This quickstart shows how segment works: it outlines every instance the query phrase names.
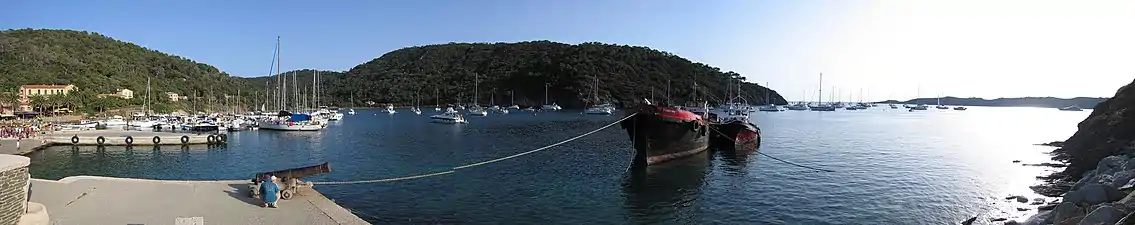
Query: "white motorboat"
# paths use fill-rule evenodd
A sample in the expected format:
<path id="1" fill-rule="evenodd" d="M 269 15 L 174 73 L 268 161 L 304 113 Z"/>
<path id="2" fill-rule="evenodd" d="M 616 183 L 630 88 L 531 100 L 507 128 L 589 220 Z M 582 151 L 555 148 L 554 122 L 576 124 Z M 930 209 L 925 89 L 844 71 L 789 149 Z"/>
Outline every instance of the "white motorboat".
<path id="1" fill-rule="evenodd" d="M 596 106 L 594 107 L 590 107 L 584 111 L 584 114 L 597 115 L 609 115 L 613 113 L 613 112 L 612 108 L 600 106 Z"/>
<path id="2" fill-rule="evenodd" d="M 507 109 L 519 109 L 521 108 L 517 105 L 514 105 L 507 107 Z"/>
<path id="3" fill-rule="evenodd" d="M 804 111 L 809 110 L 809 108 L 806 104 L 802 103 L 798 103 L 796 104 L 788 105 L 787 108 L 789 110 L 800 111 Z"/>
<path id="4" fill-rule="evenodd" d="M 327 116 L 328 120 L 333 121 L 341 120 L 344 116 L 344 114 L 340 112 L 338 108 L 332 108 L 327 111 L 329 111 L 329 115 Z"/>
<path id="5" fill-rule="evenodd" d="M 128 123 L 120 116 L 115 116 L 110 119 L 104 120 L 99 122 L 100 125 L 108 128 L 117 127 L 122 127 L 127 126 Z"/>
<path id="6" fill-rule="evenodd" d="M 467 122 L 462 115 L 452 108 L 448 108 L 447 111 L 441 114 L 431 116 L 431 122 L 438 123 L 452 124 L 463 123 L 467 123 Z"/>
<path id="7" fill-rule="evenodd" d="M 411 107 L 411 111 L 416 114 L 419 115 L 423 114 L 422 113 L 420 109 L 416 107 L 413 107 L 412 109 Z"/>
<path id="8" fill-rule="evenodd" d="M 435 111 L 441 111 L 441 108 L 439 107 L 435 107 Z"/>
<path id="9" fill-rule="evenodd" d="M 477 116 L 487 116 L 487 110 L 479 106 L 473 106 L 468 110 L 468 114 L 470 115 Z"/>
<path id="10" fill-rule="evenodd" d="M 489 108 L 489 112 L 490 111 L 501 114 L 508 114 L 509 112 L 509 110 L 508 109 L 497 106 L 493 106 Z"/>
<path id="11" fill-rule="evenodd" d="M 389 114 L 395 114 L 396 112 L 393 106 L 394 105 L 387 105 L 385 109 L 385 111 Z"/>
<path id="12" fill-rule="evenodd" d="M 543 105 L 541 108 L 541 110 L 546 110 L 557 111 L 562 109 L 563 108 L 559 106 L 555 103 L 554 103 L 550 105 Z"/>
<path id="13" fill-rule="evenodd" d="M 1082 108 L 1077 105 L 1072 105 L 1070 106 L 1059 108 L 1060 111 L 1083 111 L 1083 108 Z"/>
<path id="14" fill-rule="evenodd" d="M 920 104 L 915 106 L 910 107 L 910 111 L 919 110 L 927 110 L 929 107 L 926 105 L 924 104 Z"/>
<path id="15" fill-rule="evenodd" d="M 769 104 L 767 105 L 763 105 L 759 107 L 758 106 L 758 111 L 767 112 L 779 112 L 783 110 L 779 107 L 773 104 Z"/>
<path id="16" fill-rule="evenodd" d="M 356 114 L 355 110 L 351 109 L 349 109 L 347 114 L 352 115 L 356 115 Z"/>

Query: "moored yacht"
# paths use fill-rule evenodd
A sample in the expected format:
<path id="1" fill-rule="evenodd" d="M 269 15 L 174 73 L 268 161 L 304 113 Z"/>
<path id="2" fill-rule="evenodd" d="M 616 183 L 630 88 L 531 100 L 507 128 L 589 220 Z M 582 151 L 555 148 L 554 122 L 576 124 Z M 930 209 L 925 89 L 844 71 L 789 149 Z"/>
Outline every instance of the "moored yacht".
<path id="1" fill-rule="evenodd" d="M 967 109 L 966 107 L 962 106 L 957 106 L 953 108 L 954 110 L 963 111 Z"/>
<path id="2" fill-rule="evenodd" d="M 431 122 L 438 123 L 454 124 L 459 123 L 467 123 L 463 116 L 451 107 L 452 108 L 447 108 L 446 112 L 436 115 L 431 116 Z"/>
<path id="3" fill-rule="evenodd" d="M 550 104 L 552 105 L 543 105 L 541 108 L 541 110 L 548 110 L 555 111 L 560 110 L 563 108 L 559 106 L 555 103 Z"/>
<path id="4" fill-rule="evenodd" d="M 469 115 L 478 116 L 487 116 L 487 110 L 486 110 L 482 107 L 475 105 L 468 109 L 468 113 Z"/>
<path id="5" fill-rule="evenodd" d="M 613 108 L 603 105 L 597 105 L 599 106 L 594 106 L 587 108 L 584 112 L 584 114 L 599 115 L 609 115 L 613 113 Z"/>
<path id="6" fill-rule="evenodd" d="M 393 106 L 394 105 L 388 104 L 385 109 L 385 111 L 389 114 L 395 114 L 396 112 Z"/>
<path id="7" fill-rule="evenodd" d="M 277 116 L 277 118 L 261 121 L 257 123 L 258 127 L 262 129 L 285 131 L 317 131 L 323 129 L 327 125 L 312 119 L 311 115 L 305 114 L 293 114 L 282 110 Z"/>
<path id="8" fill-rule="evenodd" d="M 767 112 L 779 112 L 783 110 L 779 107 L 773 104 L 769 104 L 767 105 L 763 105 L 759 107 L 758 106 L 758 111 Z"/>
<path id="9" fill-rule="evenodd" d="M 1081 111 L 1084 109 L 1076 105 L 1072 105 L 1070 106 L 1059 108 L 1060 111 Z"/>
<path id="10" fill-rule="evenodd" d="M 802 103 L 798 103 L 796 104 L 788 105 L 787 108 L 789 110 L 800 111 L 809 110 L 809 108 L 806 104 Z"/>

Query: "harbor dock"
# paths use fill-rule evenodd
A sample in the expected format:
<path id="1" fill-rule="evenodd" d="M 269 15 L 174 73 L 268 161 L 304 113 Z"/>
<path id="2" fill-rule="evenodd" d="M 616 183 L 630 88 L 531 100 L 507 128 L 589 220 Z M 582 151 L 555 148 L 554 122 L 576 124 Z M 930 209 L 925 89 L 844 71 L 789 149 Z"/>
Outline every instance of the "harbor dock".
<path id="1" fill-rule="evenodd" d="M 0 176 L 0 198 L 14 201 L 0 201 L 0 224 L 43 225 L 86 224 L 163 224 L 186 225 L 229 224 L 370 224 L 311 188 L 303 188 L 290 199 L 278 201 L 279 208 L 262 208 L 260 200 L 249 196 L 250 180 L 195 181 L 156 180 L 89 176 L 74 176 L 56 180 L 34 179 L 28 174 L 29 158 L 14 153 L 24 154 L 51 145 L 37 139 L 24 139 L 19 150 L 14 147 L 15 140 L 0 140 Z"/>
<path id="2" fill-rule="evenodd" d="M 227 141 L 227 134 L 187 133 L 159 132 L 147 131 L 107 130 L 91 130 L 89 131 L 62 131 L 41 135 L 40 139 L 45 140 L 48 144 L 55 145 L 90 145 L 123 146 L 129 145 L 140 146 L 165 145 L 187 145 L 210 144 L 220 144 Z"/>
<path id="3" fill-rule="evenodd" d="M 311 189 L 302 190 L 289 200 L 280 200 L 278 208 L 262 208 L 260 200 L 248 196 L 249 180 L 223 181 L 173 181 L 84 176 L 72 176 L 55 181 L 49 180 L 31 179 L 31 194 L 30 201 L 42 204 L 49 211 L 51 224 L 195 224 L 370 224 Z"/>

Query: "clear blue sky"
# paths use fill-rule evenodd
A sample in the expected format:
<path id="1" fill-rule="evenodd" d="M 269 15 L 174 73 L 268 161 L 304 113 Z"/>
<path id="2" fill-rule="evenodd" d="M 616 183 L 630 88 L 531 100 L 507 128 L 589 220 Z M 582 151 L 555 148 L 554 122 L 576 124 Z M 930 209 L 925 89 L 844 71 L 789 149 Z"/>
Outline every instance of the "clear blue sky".
<path id="1" fill-rule="evenodd" d="M 1135 19 L 1135 1 L 1094 1 L 1090 3 L 1045 1 L 947 2 L 919 1 L 758 1 L 754 0 L 658 1 L 574 0 L 570 1 L 438 0 L 404 1 L 284 1 L 274 4 L 258 1 L 86 1 L 6 1 L 0 9 L 0 29 L 37 28 L 87 30 L 215 66 L 235 76 L 261 76 L 267 74 L 276 36 L 282 36 L 284 70 L 307 68 L 342 71 L 396 49 L 408 46 L 454 42 L 510 42 L 546 39 L 570 44 L 590 41 L 647 46 L 747 76 L 750 81 L 768 84 L 791 100 L 815 99 L 819 73 L 824 72 L 825 99 L 835 90 L 844 99 L 857 99 L 862 88 L 867 100 L 943 95 L 986 97 L 1055 96 L 1111 96 L 1117 88 L 1135 78 L 1132 67 L 1135 63 L 1135 34 L 1128 28 Z"/>

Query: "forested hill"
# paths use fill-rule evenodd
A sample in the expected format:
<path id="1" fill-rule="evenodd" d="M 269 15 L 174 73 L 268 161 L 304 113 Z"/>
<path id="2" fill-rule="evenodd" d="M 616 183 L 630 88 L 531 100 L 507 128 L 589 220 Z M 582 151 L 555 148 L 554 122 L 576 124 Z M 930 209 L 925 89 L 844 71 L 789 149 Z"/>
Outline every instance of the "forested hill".
<path id="1" fill-rule="evenodd" d="M 685 59 L 672 54 L 643 47 L 594 43 L 572 45 L 547 41 L 514 43 L 455 43 L 410 47 L 396 50 L 347 71 L 334 95 L 341 99 L 352 96 L 359 101 L 369 100 L 377 102 L 408 103 L 419 97 L 424 104 L 432 104 L 437 96 L 442 103 L 476 103 L 487 104 L 490 100 L 499 105 L 506 104 L 514 98 L 518 105 L 544 105 L 546 83 L 548 101 L 567 107 L 578 108 L 594 102 L 596 79 L 598 79 L 598 98 L 600 102 L 627 103 L 649 98 L 653 95 L 656 101 L 665 101 L 669 84 L 671 102 L 681 104 L 693 97 L 694 83 L 698 84 L 696 98 L 716 103 L 722 102 L 728 91 L 735 93 L 740 84 L 742 96 L 752 104 L 765 104 L 766 95 L 776 104 L 788 103 L 778 94 L 764 87 L 744 82 L 745 78 L 734 72 L 724 72 L 717 68 Z"/>
<path id="2" fill-rule="evenodd" d="M 138 91 L 145 90 L 147 77 L 151 77 L 151 87 L 153 93 L 174 92 L 184 94 L 191 94 L 198 90 L 203 95 L 223 96 L 225 94 L 234 94 L 237 89 L 245 83 L 242 79 L 230 76 L 212 66 L 176 56 L 163 53 L 133 44 L 116 40 L 100 34 L 82 31 L 21 29 L 0 31 L 0 91 L 11 91 L 23 84 L 76 84 L 83 92 L 110 93 L 121 87 Z"/>
<path id="3" fill-rule="evenodd" d="M 584 107 L 597 97 L 599 101 L 619 104 L 653 97 L 656 102 L 665 102 L 668 88 L 672 103 L 681 104 L 691 99 L 695 81 L 698 99 L 720 104 L 729 92 L 736 96 L 738 84 L 750 104 L 765 104 L 767 98 L 780 105 L 787 102 L 775 91 L 747 82 L 738 74 L 691 61 L 668 53 L 643 47 L 590 43 L 574 45 L 543 41 L 516 43 L 457 43 L 410 47 L 390 52 L 345 72 L 320 71 L 321 97 L 323 105 L 356 106 L 368 101 L 406 105 L 419 98 L 423 104 L 433 104 L 436 96 L 441 103 L 457 103 L 506 104 L 514 97 L 518 105 L 539 105 L 544 103 L 544 84 L 548 84 L 548 100 L 566 107 Z M 22 29 L 0 31 L 0 92 L 14 91 L 21 84 L 75 84 L 86 97 L 98 93 L 111 93 L 117 89 L 126 88 L 140 92 L 145 90 L 147 78 L 151 78 L 151 93 L 173 92 L 188 96 L 194 107 L 204 104 L 240 104 L 233 106 L 251 108 L 264 104 L 265 91 L 271 92 L 276 85 L 274 76 L 246 78 L 232 76 L 212 66 L 118 40 L 94 32 L 63 30 Z M 304 89 L 309 97 L 313 70 L 298 70 L 296 84 L 289 81 L 289 92 Z M 239 89 L 241 99 L 221 101 L 225 95 L 237 95 Z M 474 92 L 476 77 L 480 80 L 478 92 Z M 598 97 L 594 94 L 598 78 Z"/>
<path id="4" fill-rule="evenodd" d="M 1058 108 L 1073 105 L 1077 105 L 1084 108 L 1091 108 L 1109 98 L 1101 98 L 1081 97 L 1068 99 L 1049 97 L 1002 98 L 993 99 L 971 98 L 943 97 L 940 104 L 949 105 L 982 106 L 1011 106 L 1034 107 L 1043 107 Z M 938 104 L 939 98 L 919 98 L 906 101 L 887 101 L 879 103 L 923 104 L 931 105 Z"/>

